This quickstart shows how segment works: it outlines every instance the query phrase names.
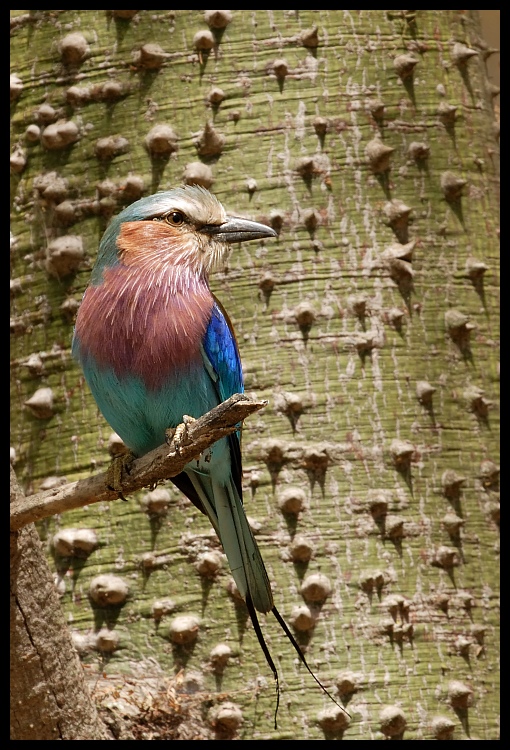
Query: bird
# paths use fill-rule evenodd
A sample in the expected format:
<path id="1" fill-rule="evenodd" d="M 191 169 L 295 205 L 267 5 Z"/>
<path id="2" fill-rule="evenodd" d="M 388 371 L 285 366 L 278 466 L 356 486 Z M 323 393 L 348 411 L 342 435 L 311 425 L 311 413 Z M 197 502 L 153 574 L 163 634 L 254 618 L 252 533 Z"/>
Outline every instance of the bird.
<path id="1" fill-rule="evenodd" d="M 210 289 L 209 274 L 224 262 L 233 243 L 276 237 L 275 230 L 264 224 L 228 215 L 220 201 L 209 190 L 197 185 L 187 185 L 138 199 L 112 220 L 102 238 L 93 270 L 76 317 L 72 346 L 73 357 L 80 363 L 84 376 L 102 415 L 134 455 L 140 457 L 165 442 L 165 430 L 182 424 L 184 417 L 198 418 L 234 394 L 244 392 L 241 361 L 234 330 L 226 310 Z M 269 579 L 259 549 L 246 518 L 242 497 L 242 472 L 240 436 L 239 431 L 216 442 L 208 452 L 186 465 L 184 471 L 171 480 L 209 519 L 222 544 L 237 587 L 243 599 L 249 598 L 256 610 L 267 614 L 274 605 Z"/>
<path id="2" fill-rule="evenodd" d="M 241 358 L 233 326 L 223 305 L 210 289 L 209 274 L 224 263 L 233 244 L 254 240 L 266 240 L 278 236 L 274 229 L 264 224 L 228 214 L 216 196 L 199 185 L 183 185 L 144 197 L 129 205 L 110 221 L 100 242 L 96 260 L 76 317 L 71 348 L 102 415 L 134 455 L 140 457 L 165 442 L 166 429 L 179 427 L 188 417 L 198 418 L 234 394 L 244 392 Z M 327 695 L 336 703 L 311 670 L 287 624 L 275 606 L 270 581 L 260 551 L 247 519 L 243 503 L 240 430 L 236 430 L 186 465 L 185 469 L 171 480 L 210 521 L 222 545 L 238 591 L 245 602 L 259 642 L 277 684 L 276 722 L 279 694 L 278 673 L 262 633 L 257 614 L 272 612 L 309 673 Z"/>

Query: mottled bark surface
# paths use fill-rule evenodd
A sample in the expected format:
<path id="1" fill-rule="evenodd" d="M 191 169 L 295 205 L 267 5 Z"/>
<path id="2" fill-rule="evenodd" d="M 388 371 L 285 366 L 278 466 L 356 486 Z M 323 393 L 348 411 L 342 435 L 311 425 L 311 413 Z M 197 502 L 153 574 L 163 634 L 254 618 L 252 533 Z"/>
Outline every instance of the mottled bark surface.
<path id="1" fill-rule="evenodd" d="M 30 525 L 18 532 L 11 533 L 10 544 L 11 569 L 10 576 L 10 675 L 10 716 L 11 740 L 34 740 L 113 739 L 100 720 L 86 684 L 85 677 L 68 630 L 41 542 L 34 526 Z M 11 469 L 11 497 L 21 493 Z"/>
<path id="2" fill-rule="evenodd" d="M 27 493 L 90 475 L 108 464 L 110 433 L 69 354 L 73 319 L 109 217 L 134 199 L 188 180 L 209 185 L 230 212 L 269 223 L 279 232 L 279 240 L 234 247 L 227 269 L 213 277 L 212 286 L 235 322 L 249 396 L 270 401 L 267 409 L 247 420 L 243 437 L 245 502 L 273 583 L 276 605 L 293 626 L 316 675 L 348 706 L 349 724 L 301 667 L 275 621 L 268 617 L 262 627 L 280 671 L 282 690 L 278 730 L 273 729 L 274 687 L 244 609 L 232 596 L 228 570 L 208 521 L 171 486 L 42 521 L 38 529 L 55 574 L 63 608 L 99 702 L 149 719 L 139 737 L 271 739 L 498 738 L 499 377 L 498 141 L 485 64 L 489 51 L 481 38 L 477 14 L 465 11 L 304 11 L 231 11 L 231 19 L 206 11 L 12 11 L 11 77 L 12 441 L 15 470 Z M 175 642 L 180 616 L 191 616 L 188 643 Z"/>

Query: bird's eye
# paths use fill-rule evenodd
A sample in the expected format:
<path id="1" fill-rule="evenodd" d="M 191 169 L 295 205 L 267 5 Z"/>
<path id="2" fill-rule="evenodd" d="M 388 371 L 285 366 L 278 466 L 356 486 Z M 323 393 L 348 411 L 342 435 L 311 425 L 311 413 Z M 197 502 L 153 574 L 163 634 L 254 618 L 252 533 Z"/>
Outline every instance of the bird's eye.
<path id="1" fill-rule="evenodd" d="M 164 216 L 165 221 L 171 225 L 176 226 L 182 225 L 184 222 L 184 215 L 180 212 L 176 211 L 172 211 Z"/>

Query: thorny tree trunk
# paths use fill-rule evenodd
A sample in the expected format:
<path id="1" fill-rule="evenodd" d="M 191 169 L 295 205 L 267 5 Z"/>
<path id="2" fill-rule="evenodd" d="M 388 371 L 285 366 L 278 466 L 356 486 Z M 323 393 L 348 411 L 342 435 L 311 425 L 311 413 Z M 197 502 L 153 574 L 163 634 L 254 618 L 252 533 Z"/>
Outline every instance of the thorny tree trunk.
<path id="1" fill-rule="evenodd" d="M 10 638 L 11 658 L 11 714 L 10 723 L 12 740 L 40 740 L 111 739 L 99 718 L 86 686 L 83 671 L 71 639 L 37 531 L 32 524 L 17 532 L 11 534 Z M 15 477 L 11 476 L 11 493 L 15 496 L 20 493 Z"/>
<path id="2" fill-rule="evenodd" d="M 213 279 L 214 288 L 235 321 L 249 393 L 270 400 L 266 411 L 246 421 L 244 438 L 245 502 L 274 585 L 276 605 L 294 627 L 312 668 L 349 710 L 348 723 L 301 668 L 274 620 L 262 624 L 281 674 L 283 693 L 277 731 L 273 731 L 274 689 L 244 609 L 230 597 L 225 567 L 212 576 L 218 545 L 206 520 L 170 486 L 129 500 L 56 517 L 38 528 L 55 575 L 63 609 L 100 704 L 133 716 L 136 737 L 346 739 L 497 738 L 498 699 L 498 244 L 498 156 L 491 97 L 476 11 L 305 11 L 12 11 L 12 130 L 13 465 L 26 492 L 89 474 L 108 463 L 109 432 L 70 357 L 72 323 L 108 218 L 137 197 L 186 181 L 208 184 L 231 211 L 273 224 L 280 240 L 234 248 L 228 269 Z M 180 646 L 171 637 L 173 617 L 195 616 L 198 638 Z M 104 607 L 93 578 L 105 573 L 121 605 Z"/>

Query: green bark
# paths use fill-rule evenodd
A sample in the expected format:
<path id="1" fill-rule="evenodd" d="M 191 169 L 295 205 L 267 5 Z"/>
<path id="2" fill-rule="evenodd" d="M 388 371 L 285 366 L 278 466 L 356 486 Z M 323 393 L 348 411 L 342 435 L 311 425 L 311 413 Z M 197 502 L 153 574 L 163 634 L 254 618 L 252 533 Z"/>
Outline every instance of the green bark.
<path id="1" fill-rule="evenodd" d="M 273 730 L 274 692 L 271 676 L 245 614 L 228 593 L 227 563 L 214 581 L 199 575 L 195 564 L 202 553 L 219 547 L 207 520 L 169 485 L 169 513 L 151 522 L 136 498 L 51 519 L 38 528 L 56 571 L 67 621 L 92 647 L 101 628 L 112 630 L 120 641 L 112 653 L 84 650 L 88 670 L 132 679 L 168 677 L 175 703 L 187 706 L 179 736 L 217 737 L 228 730 L 205 715 L 227 699 L 241 706 L 243 720 L 233 737 L 254 739 L 379 739 L 400 720 L 384 707 L 400 707 L 405 718 L 404 740 L 437 738 L 440 715 L 453 721 L 452 738 L 496 739 L 498 706 L 499 396 L 498 148 L 477 13 L 461 11 L 305 11 L 235 11 L 225 30 L 212 29 L 213 49 L 196 51 L 194 34 L 209 29 L 202 11 L 140 11 L 130 20 L 113 18 L 108 11 L 12 11 L 11 70 L 24 86 L 11 102 L 12 172 L 12 439 L 17 477 L 29 493 L 50 477 L 77 479 L 107 465 L 109 433 L 70 355 L 73 318 L 109 217 L 136 197 L 136 177 L 147 194 L 179 184 L 189 163 L 200 162 L 211 168 L 213 190 L 229 211 L 272 224 L 281 231 L 278 241 L 235 247 L 226 270 L 214 276 L 211 284 L 235 323 L 249 394 L 270 401 L 267 410 L 246 421 L 243 442 L 247 514 L 259 524 L 257 536 L 281 613 L 289 620 L 294 607 L 305 603 L 299 588 L 310 573 L 327 575 L 332 590 L 323 603 L 310 604 L 316 627 L 299 636 L 313 671 L 336 695 L 337 674 L 349 669 L 359 689 L 343 696 L 352 720 L 346 729 L 319 714 L 333 706 L 299 664 L 276 622 L 268 617 L 262 627 L 280 672 L 282 695 L 277 732 Z M 68 527 L 94 529 L 100 544 L 86 559 L 55 557 L 51 544 L 55 532 Z M 129 586 L 128 602 L 118 609 L 90 605 L 90 580 L 102 572 L 121 576 Z M 79 137 L 65 148 L 49 150 L 33 128 L 44 129 L 42 103 L 53 107 L 52 121 L 74 121 Z M 53 240 L 65 234 L 82 238 L 84 257 L 72 273 L 47 250 Z M 201 620 L 194 647 L 174 647 L 168 634 L 173 616 L 192 613 Z M 150 157 L 144 139 L 157 123 L 174 130 L 167 157 Z M 37 417 L 25 403 L 41 386 L 52 389 L 51 416 Z M 84 35 L 83 59 L 65 63 L 62 41 L 71 31 Z M 209 652 L 223 642 L 233 651 L 222 676 L 213 672 Z M 298 516 L 281 513 L 279 502 L 290 487 L 305 504 Z M 310 562 L 292 562 L 291 542 L 304 535 L 313 550 Z M 175 608 L 158 622 L 152 614 L 155 600 L 172 598 Z M 222 139 L 203 136 L 208 123 Z M 110 135 L 126 140 L 100 144 Z"/>

